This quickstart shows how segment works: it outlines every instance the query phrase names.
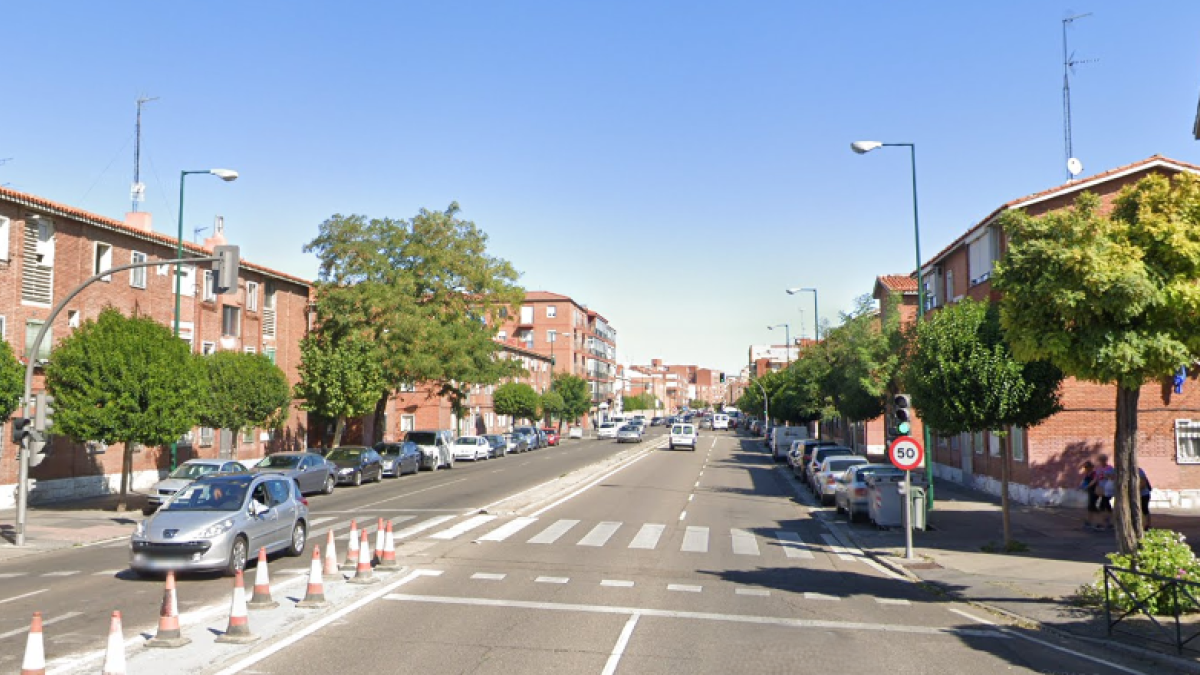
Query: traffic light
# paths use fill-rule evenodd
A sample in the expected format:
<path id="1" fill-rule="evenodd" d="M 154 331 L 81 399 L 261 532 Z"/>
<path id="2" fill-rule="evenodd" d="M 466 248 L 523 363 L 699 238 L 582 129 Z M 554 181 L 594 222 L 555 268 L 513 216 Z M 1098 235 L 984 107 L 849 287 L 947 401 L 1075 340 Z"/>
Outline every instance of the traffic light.
<path id="1" fill-rule="evenodd" d="M 43 440 L 45 436 L 53 425 L 53 415 L 55 411 L 53 407 L 54 401 L 54 397 L 44 393 L 35 394 L 35 415 L 33 429 L 40 437 L 39 440 Z"/>
<path id="2" fill-rule="evenodd" d="M 911 430 L 912 415 L 911 398 L 908 394 L 897 394 L 894 399 L 893 415 L 895 431 L 900 435 L 907 435 Z"/>
<path id="3" fill-rule="evenodd" d="M 21 445 L 25 438 L 29 436 L 33 420 L 25 417 L 14 417 L 12 420 L 12 443 Z"/>
<path id="4" fill-rule="evenodd" d="M 721 373 L 720 376 L 720 383 L 724 384 L 726 381 L 726 377 L 725 373 Z"/>
<path id="5" fill-rule="evenodd" d="M 46 457 L 45 450 L 47 443 L 45 440 L 39 440 L 35 438 L 31 438 L 28 449 L 29 455 L 29 467 L 38 467 Z"/>
<path id="6" fill-rule="evenodd" d="M 239 254 L 239 247 L 235 245 L 219 245 L 214 248 L 214 253 L 219 259 L 213 263 L 215 292 L 219 294 L 236 294 L 240 259 Z"/>

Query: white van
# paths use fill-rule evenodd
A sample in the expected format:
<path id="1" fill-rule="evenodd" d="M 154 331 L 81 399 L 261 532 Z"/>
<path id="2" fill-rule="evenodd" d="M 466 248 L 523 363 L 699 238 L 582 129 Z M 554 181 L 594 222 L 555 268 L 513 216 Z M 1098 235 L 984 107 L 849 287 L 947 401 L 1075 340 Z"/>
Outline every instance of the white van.
<path id="1" fill-rule="evenodd" d="M 773 429 L 772 442 L 772 451 L 773 459 L 777 462 L 785 460 L 790 449 L 793 441 L 800 440 L 805 440 L 809 438 L 807 426 L 788 426 L 786 427 L 776 427 Z"/>
<path id="2" fill-rule="evenodd" d="M 729 427 L 729 416 L 722 413 L 717 413 L 712 416 L 712 430 L 727 430 Z"/>

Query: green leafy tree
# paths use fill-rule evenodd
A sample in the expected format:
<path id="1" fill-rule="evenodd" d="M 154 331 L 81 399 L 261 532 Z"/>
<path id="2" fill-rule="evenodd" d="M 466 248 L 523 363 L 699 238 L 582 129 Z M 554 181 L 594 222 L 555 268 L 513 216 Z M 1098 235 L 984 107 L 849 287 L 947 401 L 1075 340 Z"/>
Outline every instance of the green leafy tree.
<path id="1" fill-rule="evenodd" d="M 1200 181 L 1188 173 L 1173 177 L 1151 176 L 1120 192 L 1109 215 L 1103 212 L 1099 198 L 1089 192 L 1079 196 L 1073 208 L 1051 212 L 1037 218 L 1016 210 L 1004 212 L 999 222 L 1008 237 L 1008 250 L 994 272 L 995 287 L 1002 292 L 1001 321 L 1017 358 L 1050 361 L 1074 378 L 1115 386 L 1116 541 L 1121 554 L 1133 555 L 1143 534 L 1137 478 L 1138 404 L 1141 385 L 1167 377 L 1200 354 Z"/>
<path id="2" fill-rule="evenodd" d="M 561 394 L 551 389 L 540 396 L 540 406 L 546 423 L 550 424 L 552 417 L 557 416 L 561 423 L 561 417 L 565 402 Z"/>
<path id="3" fill-rule="evenodd" d="M 539 397 L 536 391 L 528 383 L 514 382 L 508 382 L 497 387 L 493 395 L 493 407 L 497 414 L 510 416 L 515 419 L 533 420 L 538 415 Z"/>
<path id="4" fill-rule="evenodd" d="M 136 445 L 160 446 L 178 439 L 197 424 L 205 395 L 205 373 L 199 358 L 191 353 L 188 344 L 175 337 L 169 328 L 146 317 L 127 317 L 107 306 L 96 319 L 87 321 L 58 344 L 46 369 L 47 390 L 56 398 L 54 431 L 79 442 L 95 440 L 111 443 L 124 443 L 119 508 L 124 509 L 129 488 L 133 455 Z"/>
<path id="5" fill-rule="evenodd" d="M 307 336 L 301 340 L 300 382 L 296 386 L 295 397 L 303 401 L 300 408 L 336 420 L 332 446 L 339 447 L 347 419 L 361 416 L 372 410 L 379 393 L 386 386 L 382 369 L 376 358 L 376 351 L 367 341 L 350 337 L 335 339 L 318 333 Z"/>
<path id="6" fill-rule="evenodd" d="M 889 310 L 882 315 L 874 308 L 871 296 L 860 296 L 852 313 L 842 314 L 843 324 L 827 332 L 822 346 L 827 368 L 823 369 L 822 394 L 827 397 L 839 416 L 848 420 L 861 421 L 873 419 L 883 414 L 888 394 L 895 392 L 898 385 L 899 367 L 904 355 L 904 337 L 900 329 L 897 302 L 887 302 Z"/>
<path id="7" fill-rule="evenodd" d="M 0 420 L 7 419 L 20 405 L 24 390 L 24 373 L 25 369 L 15 357 L 10 345 L 0 338 Z"/>
<path id="8" fill-rule="evenodd" d="M 222 351 L 200 358 L 206 369 L 209 394 L 201 410 L 200 422 L 203 426 L 222 429 L 267 428 L 277 427 L 285 421 L 291 401 L 291 387 L 284 373 L 264 355 Z"/>
<path id="9" fill-rule="evenodd" d="M 1046 361 L 1023 362 L 1014 357 L 1000 327 L 998 305 L 966 299 L 929 315 L 917 328 L 916 348 L 904 373 L 905 386 L 924 423 L 944 434 L 972 433 L 987 431 L 1004 436 L 1010 426 L 1027 427 L 1035 426 L 1060 410 L 1059 387 L 1063 378 L 1061 370 Z M 1003 535 L 1006 548 L 1012 544 L 1009 491 L 1011 451 L 1007 443 L 1002 446 L 1002 478 L 1001 482 Z"/>
<path id="10" fill-rule="evenodd" d="M 504 317 L 523 302 L 523 290 L 515 284 L 519 275 L 510 263 L 487 253 L 487 236 L 474 223 L 458 218 L 459 206 L 454 202 L 444 211 L 422 210 L 410 220 L 335 215 L 320 225 L 318 236 L 304 248 L 318 256 L 317 311 L 320 330 L 334 340 L 352 336 L 368 339 L 383 373 L 382 386 L 376 393 L 374 409 L 376 434 L 380 434 L 387 401 L 401 382 L 427 382 L 448 398 L 461 420 L 467 396 L 472 386 L 494 384 L 525 372 L 517 360 L 498 358 L 501 347 L 493 338 Z"/>
<path id="11" fill-rule="evenodd" d="M 575 375 L 563 373 L 555 374 L 552 384 L 552 389 L 561 395 L 564 402 L 563 406 L 562 417 L 572 423 L 577 422 L 579 417 L 587 413 L 591 408 L 591 392 L 587 381 Z"/>

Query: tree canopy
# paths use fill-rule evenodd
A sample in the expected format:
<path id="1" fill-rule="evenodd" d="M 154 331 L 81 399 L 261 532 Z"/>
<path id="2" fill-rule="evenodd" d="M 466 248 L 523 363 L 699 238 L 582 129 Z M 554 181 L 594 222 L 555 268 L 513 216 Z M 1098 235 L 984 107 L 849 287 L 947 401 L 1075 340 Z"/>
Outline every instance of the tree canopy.
<path id="1" fill-rule="evenodd" d="M 21 404 L 21 398 L 24 392 L 24 368 L 16 358 L 8 342 L 0 339 L 0 420 L 7 419 Z"/>
<path id="2" fill-rule="evenodd" d="M 277 427 L 286 419 L 291 400 L 291 387 L 284 373 L 266 355 L 224 351 L 200 357 L 207 372 L 208 395 L 200 412 L 200 422 L 203 426 L 223 429 L 266 428 Z"/>
<path id="3" fill-rule="evenodd" d="M 562 418 L 571 422 L 577 421 L 579 417 L 587 413 L 591 408 L 592 403 L 590 386 L 587 381 L 578 376 L 566 373 L 559 373 L 554 376 L 552 383 L 552 390 L 560 394 L 564 401 L 562 413 Z"/>
<path id="4" fill-rule="evenodd" d="M 819 351 L 814 352 L 814 357 L 824 356 L 825 366 L 814 367 L 813 371 L 823 375 L 820 389 L 840 416 L 846 419 L 858 421 L 876 418 L 885 412 L 887 393 L 895 391 L 905 350 L 904 339 L 899 323 L 898 302 L 887 302 L 888 310 L 882 314 L 874 308 L 872 297 L 864 295 L 857 299 L 855 310 L 842 315 L 843 323 L 838 327 L 828 331 Z"/>
<path id="5" fill-rule="evenodd" d="M 493 394 L 493 409 L 497 414 L 510 416 L 516 419 L 526 419 L 531 420 L 537 417 L 539 405 L 539 397 L 536 391 L 529 384 L 521 382 L 507 382 L 497 387 Z"/>
<path id="6" fill-rule="evenodd" d="M 364 415 L 373 408 L 379 395 L 387 386 L 374 348 L 364 340 L 351 336 L 335 339 L 326 335 L 314 334 L 301 339 L 300 381 L 296 385 L 295 396 L 302 401 L 300 408 L 337 421 L 332 446 L 339 446 L 347 419 Z"/>

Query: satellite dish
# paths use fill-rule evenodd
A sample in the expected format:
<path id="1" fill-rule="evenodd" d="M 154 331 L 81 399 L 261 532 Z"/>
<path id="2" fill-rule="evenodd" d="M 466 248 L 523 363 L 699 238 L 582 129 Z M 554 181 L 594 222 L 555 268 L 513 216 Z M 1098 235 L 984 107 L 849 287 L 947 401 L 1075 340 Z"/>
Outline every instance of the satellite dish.
<path id="1" fill-rule="evenodd" d="M 1073 157 L 1068 159 L 1067 164 L 1067 168 L 1072 177 L 1079 175 L 1082 172 L 1083 168 L 1081 161 Z"/>

